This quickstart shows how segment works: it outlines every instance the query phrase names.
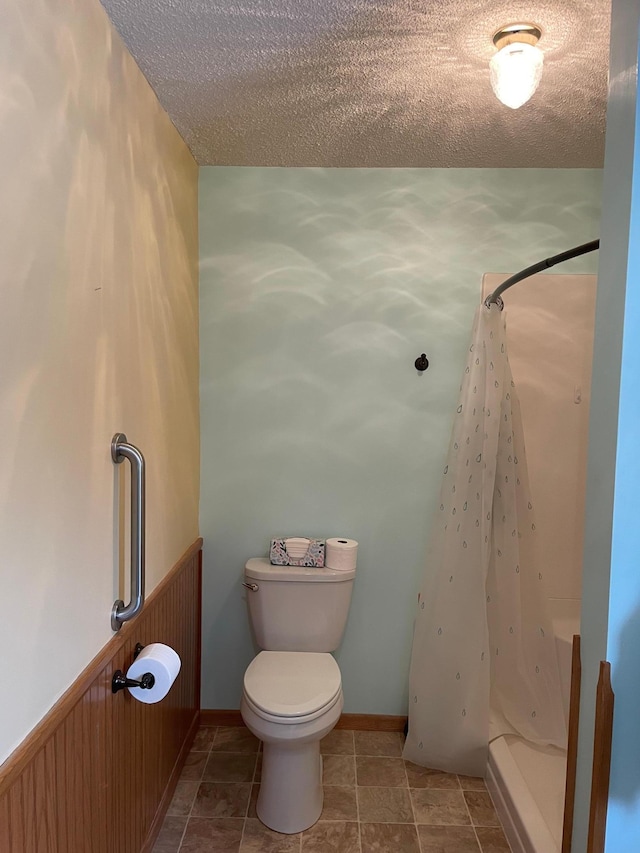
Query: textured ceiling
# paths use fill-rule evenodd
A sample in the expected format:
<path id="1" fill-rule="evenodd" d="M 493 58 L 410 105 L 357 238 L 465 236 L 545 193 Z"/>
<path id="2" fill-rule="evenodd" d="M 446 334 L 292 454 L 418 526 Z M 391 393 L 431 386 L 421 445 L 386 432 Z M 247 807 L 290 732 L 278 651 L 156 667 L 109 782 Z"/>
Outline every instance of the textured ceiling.
<path id="1" fill-rule="evenodd" d="M 610 3 L 606 0 L 404 0 L 257 0 L 243 3 L 221 0 L 103 0 L 103 4 L 164 106 L 200 164 L 297 166 L 530 167 L 597 167 L 603 165 Z M 530 102 L 514 112 L 497 101 L 490 88 L 488 62 L 495 50 L 490 37 L 503 25 L 523 20 L 538 24 L 543 32 L 540 44 L 546 55 L 542 83 Z"/>

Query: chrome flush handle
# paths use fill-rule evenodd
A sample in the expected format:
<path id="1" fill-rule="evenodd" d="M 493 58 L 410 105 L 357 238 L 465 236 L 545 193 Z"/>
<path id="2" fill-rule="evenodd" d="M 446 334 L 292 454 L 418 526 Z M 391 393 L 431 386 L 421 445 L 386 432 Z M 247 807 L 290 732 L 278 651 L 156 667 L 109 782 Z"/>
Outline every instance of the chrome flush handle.
<path id="1" fill-rule="evenodd" d="M 246 588 L 254 592 L 258 591 L 259 587 L 256 583 L 251 583 L 243 582 L 242 585 Z"/>

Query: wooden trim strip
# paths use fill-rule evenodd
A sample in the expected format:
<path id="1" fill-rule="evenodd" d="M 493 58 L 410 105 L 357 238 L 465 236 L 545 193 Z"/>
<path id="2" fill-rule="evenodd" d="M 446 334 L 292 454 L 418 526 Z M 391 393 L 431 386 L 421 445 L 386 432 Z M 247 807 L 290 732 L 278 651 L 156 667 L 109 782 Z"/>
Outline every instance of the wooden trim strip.
<path id="1" fill-rule="evenodd" d="M 561 849 L 562 853 L 571 853 L 571 848 L 574 812 L 577 765 L 579 721 L 581 680 L 581 662 L 580 635 L 573 635 L 569 714 L 568 727 L 567 766 L 565 788 L 562 845 Z"/>
<path id="2" fill-rule="evenodd" d="M 198 555 L 198 590 L 197 613 L 200 620 L 199 627 L 199 640 L 196 651 L 195 670 L 195 676 L 196 680 L 195 684 L 196 694 L 198 698 L 198 708 L 200 704 L 202 671 L 202 583 L 203 558 L 202 545 L 203 539 L 199 538 L 200 548 Z"/>
<path id="3" fill-rule="evenodd" d="M 189 547 L 147 598 L 142 613 L 137 617 L 123 625 L 119 632 L 112 637 L 23 741 L 0 766 L 0 798 L 27 767 L 46 743 L 55 733 L 61 723 L 83 698 L 97 676 L 124 647 L 137 629 L 138 621 L 146 611 L 147 607 L 160 598 L 186 564 L 201 550 L 203 541 L 200 537 Z M 105 619 L 108 623 L 109 615 L 105 610 Z"/>
<path id="4" fill-rule="evenodd" d="M 342 714 L 336 726 L 337 729 L 345 729 L 365 731 L 400 732 L 404 732 L 407 721 L 407 716 L 383 715 L 353 714 Z"/>
<path id="5" fill-rule="evenodd" d="M 245 725 L 239 710 L 211 709 L 201 709 L 200 714 L 200 725 L 207 727 L 223 726 L 234 727 L 239 727 Z"/>
<path id="6" fill-rule="evenodd" d="M 596 696 L 596 710 L 594 740 L 594 751 L 587 853 L 605 853 L 605 837 L 610 775 L 611 751 L 613 720 L 614 698 L 610 677 L 610 662 L 601 661 Z"/>
<path id="7" fill-rule="evenodd" d="M 342 729 L 370 731 L 403 732 L 407 721 L 407 716 L 354 714 L 342 714 L 335 728 Z M 244 724 L 239 710 L 228 710 L 202 709 L 200 713 L 200 725 L 205 726 L 243 726 Z"/>

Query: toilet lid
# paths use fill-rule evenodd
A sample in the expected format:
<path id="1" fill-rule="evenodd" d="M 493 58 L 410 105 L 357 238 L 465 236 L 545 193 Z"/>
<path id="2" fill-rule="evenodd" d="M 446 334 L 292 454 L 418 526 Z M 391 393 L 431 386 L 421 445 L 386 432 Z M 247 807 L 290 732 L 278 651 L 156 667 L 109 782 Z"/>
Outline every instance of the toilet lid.
<path id="1" fill-rule="evenodd" d="M 274 716 L 301 717 L 317 711 L 333 701 L 341 689 L 341 674 L 335 659 L 327 653 L 261 651 L 245 671 L 244 686 L 247 697 L 260 709 Z"/>

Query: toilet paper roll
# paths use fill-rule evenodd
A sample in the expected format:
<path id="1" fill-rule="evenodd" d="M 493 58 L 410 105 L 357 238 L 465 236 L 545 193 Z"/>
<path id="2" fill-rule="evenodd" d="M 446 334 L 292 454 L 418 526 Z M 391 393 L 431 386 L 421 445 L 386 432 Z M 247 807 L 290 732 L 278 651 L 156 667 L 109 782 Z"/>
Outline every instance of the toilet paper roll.
<path id="1" fill-rule="evenodd" d="M 345 571 L 354 570 L 356 567 L 358 542 L 354 540 L 341 537 L 331 538 L 326 540 L 325 561 L 325 566 L 332 569 Z"/>
<path id="2" fill-rule="evenodd" d="M 131 665 L 126 674 L 128 678 L 140 680 L 145 673 L 153 674 L 155 681 L 154 686 L 149 689 L 138 687 L 129 687 L 129 691 L 134 698 L 143 703 L 150 704 L 159 702 L 167 695 L 181 668 L 181 661 L 179 655 L 171 647 L 161 643 L 153 643 L 144 647 L 136 659 Z"/>

